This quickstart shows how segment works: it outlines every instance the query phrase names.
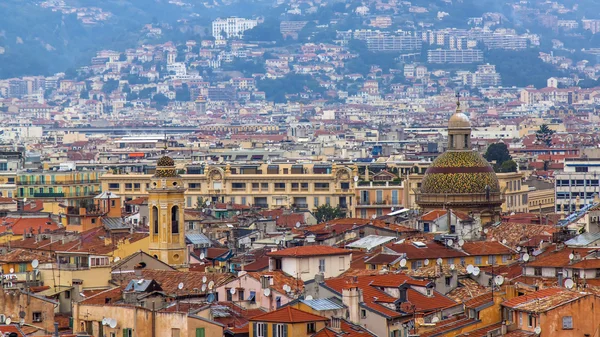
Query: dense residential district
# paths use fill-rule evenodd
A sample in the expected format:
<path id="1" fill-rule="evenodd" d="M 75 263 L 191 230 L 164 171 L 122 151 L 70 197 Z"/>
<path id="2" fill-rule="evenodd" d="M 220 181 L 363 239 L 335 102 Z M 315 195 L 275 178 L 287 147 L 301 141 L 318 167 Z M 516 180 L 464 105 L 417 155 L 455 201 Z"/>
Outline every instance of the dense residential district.
<path id="1" fill-rule="evenodd" d="M 600 310 L 600 49 L 576 46 L 577 41 L 594 41 L 600 33 L 600 19 L 577 18 L 582 8 L 555 2 L 507 1 L 512 21 L 490 4 L 489 13 L 463 18 L 451 9 L 463 2 L 445 1 L 448 12 L 424 1 L 386 1 L 353 2 L 278 1 L 279 21 L 257 16 L 216 18 L 193 39 L 153 42 L 184 28 L 153 22 L 140 28 L 146 42 L 125 50 L 99 50 L 82 65 L 54 74 L 27 74 L 0 80 L 0 335 L 6 337 L 42 336 L 149 337 L 267 337 L 600 336 Z M 108 25 L 120 13 L 97 7 L 76 7 L 71 1 L 41 1 L 38 7 L 88 26 Z M 12 52 L 3 36 L 0 55 Z M 169 6 L 187 8 L 191 4 L 172 0 Z"/>

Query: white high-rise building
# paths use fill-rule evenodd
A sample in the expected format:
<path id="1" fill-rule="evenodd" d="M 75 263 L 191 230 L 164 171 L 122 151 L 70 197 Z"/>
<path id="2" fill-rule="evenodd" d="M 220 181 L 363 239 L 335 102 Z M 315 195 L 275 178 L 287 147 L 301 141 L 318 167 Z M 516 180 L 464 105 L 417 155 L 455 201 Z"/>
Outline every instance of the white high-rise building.
<path id="1" fill-rule="evenodd" d="M 257 26 L 258 21 L 256 20 L 241 18 L 232 17 L 232 18 L 221 19 L 221 18 L 216 19 L 212 24 L 212 34 L 217 40 L 233 38 L 241 38 L 244 32 Z"/>

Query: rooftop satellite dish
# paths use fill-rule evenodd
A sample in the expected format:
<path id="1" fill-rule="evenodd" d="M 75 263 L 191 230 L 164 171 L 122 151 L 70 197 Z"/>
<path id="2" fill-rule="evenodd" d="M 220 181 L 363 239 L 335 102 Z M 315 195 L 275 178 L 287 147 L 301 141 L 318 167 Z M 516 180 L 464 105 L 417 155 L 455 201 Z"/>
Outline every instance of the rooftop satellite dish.
<path id="1" fill-rule="evenodd" d="M 212 290 L 214 286 L 214 281 L 211 280 L 208 284 L 209 291 L 210 290 Z"/>
<path id="2" fill-rule="evenodd" d="M 264 289 L 263 294 L 268 297 L 269 295 L 270 297 L 271 291 L 269 288 L 265 288 L 267 289 Z"/>
<path id="3" fill-rule="evenodd" d="M 117 327 L 117 323 L 116 319 L 111 319 L 109 323 L 110 328 L 114 328 L 113 329 Z"/>
<path id="4" fill-rule="evenodd" d="M 437 265 L 442 265 L 443 261 L 443 259 L 442 258 L 438 258 L 436 261 Z"/>
<path id="5" fill-rule="evenodd" d="M 450 240 L 447 240 L 447 244 L 448 246 L 452 246 L 454 242 L 452 239 L 448 239 Z"/>
<path id="6" fill-rule="evenodd" d="M 400 265 L 401 267 L 405 267 L 407 264 L 407 260 L 403 258 L 403 259 L 400 260 Z"/>
<path id="7" fill-rule="evenodd" d="M 539 335 L 541 332 L 541 326 L 540 328 L 539 326 L 535 328 L 534 331 L 536 335 Z"/>
<path id="8" fill-rule="evenodd" d="M 242 213 L 240 211 L 236 211 L 236 215 L 240 215 Z"/>
<path id="9" fill-rule="evenodd" d="M 465 242 L 463 239 L 459 239 L 458 244 L 461 248 L 464 244 Z"/>
<path id="10" fill-rule="evenodd" d="M 295 227 L 298 228 L 302 225 L 301 224 L 300 222 L 296 222 Z"/>
<path id="11" fill-rule="evenodd" d="M 502 244 L 506 244 L 507 242 L 506 238 L 505 240 L 504 238 L 502 241 Z"/>
<path id="12" fill-rule="evenodd" d="M 572 260 L 573 260 L 575 256 L 574 255 L 572 252 L 570 255 L 569 253 L 569 259 Z"/>
<path id="13" fill-rule="evenodd" d="M 276 239 L 275 242 L 276 245 L 279 245 L 280 244 L 280 240 L 278 239 Z"/>
<path id="14" fill-rule="evenodd" d="M 372 216 L 372 219 L 376 219 L 376 215 L 374 213 Z"/>
<path id="15" fill-rule="evenodd" d="M 184 283 L 182 282 L 178 284 L 178 289 L 181 290 L 184 288 Z"/>
<path id="16" fill-rule="evenodd" d="M 424 265 L 426 266 L 429 265 L 429 259 L 425 259 L 424 261 Z"/>
<path id="17" fill-rule="evenodd" d="M 203 253 L 200 254 L 200 259 L 203 260 L 205 259 L 205 254 Z M 205 278 L 206 277 L 202 278 L 205 279 Z"/>
<path id="18" fill-rule="evenodd" d="M 207 287 L 206 283 L 205 285 L 204 283 L 201 288 L 201 291 L 204 292 L 206 291 Z"/>
<path id="19" fill-rule="evenodd" d="M 117 257 L 114 258 L 114 262 L 116 262 L 120 261 L 121 258 L 117 256 Z"/>
<path id="20" fill-rule="evenodd" d="M 215 298 L 215 295 L 212 293 L 210 293 L 207 297 L 207 302 L 211 303 L 214 302 Z"/>
<path id="21" fill-rule="evenodd" d="M 107 320 L 108 319 L 104 318 L 102 320 L 102 325 L 105 326 L 107 325 Z"/>
<path id="22" fill-rule="evenodd" d="M 439 318 L 436 316 L 432 318 L 432 323 L 435 323 L 439 322 Z"/>
<path id="23" fill-rule="evenodd" d="M 205 276 L 202 277 L 202 282 L 205 283 L 207 282 L 207 277 Z"/>
<path id="24" fill-rule="evenodd" d="M 309 295 L 305 297 L 305 300 L 313 300 L 313 296 Z"/>
<path id="25" fill-rule="evenodd" d="M 356 183 L 359 179 L 359 177 L 358 176 L 354 176 L 354 178 L 353 178 Z"/>
<path id="26" fill-rule="evenodd" d="M 484 230 L 485 235 L 486 234 L 488 233 L 488 229 L 486 227 Z"/>
<path id="27" fill-rule="evenodd" d="M 480 273 L 480 268 L 478 267 L 474 267 L 473 271 L 473 275 L 476 276 L 478 276 Z"/>
<path id="28" fill-rule="evenodd" d="M 495 284 L 499 286 L 503 284 L 504 280 L 504 277 L 501 275 L 497 275 L 494 280 Z"/>
<path id="29" fill-rule="evenodd" d="M 9 271 L 11 274 L 14 273 L 14 269 L 12 268 L 11 267 Z"/>
<path id="30" fill-rule="evenodd" d="M 212 201 L 208 200 L 204 203 L 208 206 L 210 206 L 211 202 Z"/>
<path id="31" fill-rule="evenodd" d="M 32 268 L 34 268 L 34 269 L 38 267 L 39 265 L 39 261 L 36 259 L 34 259 L 31 263 Z"/>
<path id="32" fill-rule="evenodd" d="M 284 291 L 289 292 L 291 289 L 292 288 L 288 285 L 286 283 L 283 287 Z"/>
<path id="33" fill-rule="evenodd" d="M 517 246 L 516 249 L 518 252 L 521 251 L 521 247 L 519 246 Z"/>
<path id="34" fill-rule="evenodd" d="M 529 261 L 530 257 L 529 254 L 525 253 L 522 258 L 524 262 L 525 260 L 525 262 Z"/>
<path id="35" fill-rule="evenodd" d="M 466 267 L 467 273 L 472 274 L 474 270 L 474 266 L 470 264 Z"/>
<path id="36" fill-rule="evenodd" d="M 24 311 L 20 311 L 19 313 L 19 317 L 21 318 L 25 318 L 26 316 L 26 312 Z"/>
<path id="37" fill-rule="evenodd" d="M 5 325 L 10 325 L 12 322 L 11 318 L 6 318 L 5 323 Z"/>
<path id="38" fill-rule="evenodd" d="M 565 288 L 570 289 L 572 289 L 574 286 L 574 282 L 573 280 L 569 278 L 564 281 L 564 284 Z"/>
<path id="39" fill-rule="evenodd" d="M 455 268 L 456 268 L 454 264 L 451 264 L 450 267 L 451 270 L 455 270 Z"/>
<path id="40" fill-rule="evenodd" d="M 236 289 L 235 288 L 231 288 L 229 292 L 230 292 L 231 296 L 232 295 L 236 293 Z"/>

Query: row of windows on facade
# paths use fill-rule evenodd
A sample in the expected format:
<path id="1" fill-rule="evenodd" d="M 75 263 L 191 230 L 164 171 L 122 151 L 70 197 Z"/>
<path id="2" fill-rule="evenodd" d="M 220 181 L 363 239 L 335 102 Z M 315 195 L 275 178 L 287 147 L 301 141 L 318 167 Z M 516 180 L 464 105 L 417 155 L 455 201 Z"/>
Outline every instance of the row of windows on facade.
<path id="1" fill-rule="evenodd" d="M 600 186 L 600 180 L 596 179 L 557 179 L 556 182 L 556 186 L 559 187 L 582 187 L 587 186 L 596 187 Z"/>
<path id="2" fill-rule="evenodd" d="M 270 335 L 272 337 L 288 337 L 288 329 L 287 324 L 272 324 L 272 333 L 268 335 L 268 327 L 267 323 L 253 323 L 253 330 L 254 332 L 253 337 L 266 337 Z M 306 324 L 306 334 L 312 334 L 316 333 L 316 323 L 312 322 Z"/>
<path id="3" fill-rule="evenodd" d="M 424 266 L 424 260 L 417 260 L 411 262 L 411 269 L 416 270 Z M 487 259 L 487 265 L 494 265 L 497 261 L 497 257 L 493 255 L 489 255 Z M 483 256 L 475 256 L 474 265 L 483 265 Z M 502 258 L 502 263 L 507 263 L 510 259 L 510 255 L 502 255 L 501 260 Z M 448 258 L 444 261 L 449 265 L 456 263 L 454 258 Z M 466 261 L 464 257 L 461 257 L 459 260 L 461 265 L 466 265 Z"/>
<path id="4" fill-rule="evenodd" d="M 74 188 L 67 188 L 63 189 L 63 187 L 49 187 L 31 188 L 25 189 L 27 188 L 19 188 L 19 197 L 24 197 L 28 196 L 32 197 L 36 194 L 53 193 L 70 193 L 75 195 L 79 195 L 82 193 L 86 195 L 96 192 L 100 192 L 98 187 L 96 190 L 93 186 L 89 186 L 80 187 L 78 186 Z"/>
<path id="5" fill-rule="evenodd" d="M 268 165 L 267 167 L 266 174 L 312 174 L 331 174 L 332 170 L 330 166 L 314 166 L 311 173 L 308 168 L 304 168 L 303 165 L 292 165 L 291 168 L 285 168 L 280 169 L 278 165 Z M 239 168 L 230 168 L 231 174 L 252 175 L 257 174 L 263 174 L 263 171 L 257 167 L 241 167 Z M 205 167 L 188 167 L 186 171 L 189 174 L 205 174 Z M 250 159 L 254 160 L 263 160 L 263 155 L 258 155 Z M 239 154 L 235 160 L 243 160 L 248 158 L 241 158 Z"/>
<path id="6" fill-rule="evenodd" d="M 368 191 L 361 191 L 361 203 L 369 203 L 370 201 L 370 192 Z M 384 200 L 383 194 L 383 190 L 376 190 L 375 193 L 376 197 L 375 198 L 375 202 L 378 203 L 382 203 Z M 399 200 L 399 191 L 397 190 L 392 190 L 391 192 L 392 200 L 392 204 L 398 204 Z"/>
<path id="7" fill-rule="evenodd" d="M 590 191 L 592 192 L 557 192 L 556 195 L 556 199 L 559 200 L 577 199 L 578 197 L 581 199 L 593 199 L 596 194 L 599 194 L 596 192 Z"/>
<path id="8" fill-rule="evenodd" d="M 532 270 L 534 271 L 534 276 L 543 276 L 547 277 L 550 275 L 544 275 L 541 267 L 536 267 Z M 574 268 L 571 272 L 571 276 L 574 278 L 579 278 L 580 276 L 580 270 Z M 563 269 L 562 267 L 560 268 L 554 268 L 554 277 L 558 277 L 563 273 Z M 595 270 L 595 278 L 600 278 L 600 268 L 599 268 Z M 590 275 L 586 274 L 585 275 L 589 277 L 589 276 Z M 552 273 L 552 271 L 549 272 Z"/>
<path id="9" fill-rule="evenodd" d="M 99 335 L 104 336 L 117 337 L 117 332 L 111 332 L 107 335 L 104 334 L 104 328 L 101 321 L 99 324 Z M 133 329 L 129 328 L 124 328 L 122 331 L 122 337 L 133 337 Z M 195 337 L 206 337 L 206 333 L 205 328 L 196 328 L 195 333 Z M 171 328 L 171 337 L 181 337 L 181 332 L 179 328 Z M 91 327 L 85 330 L 86 322 L 82 322 L 82 331 L 86 331 L 91 334 L 93 333 L 91 328 L 92 326 L 92 322 L 88 322 L 87 326 Z"/>
<path id="10" fill-rule="evenodd" d="M 253 191 L 269 191 L 269 183 L 252 183 L 251 187 Z M 304 190 L 308 191 L 309 187 L 309 183 L 290 183 L 291 190 Z M 330 183 L 318 182 L 313 185 L 315 190 L 330 190 Z M 141 190 L 141 183 L 124 183 L 125 190 Z M 247 183 L 240 183 L 232 182 L 231 185 L 232 190 L 245 190 Z M 279 182 L 281 183 L 273 183 L 273 187 L 275 191 L 286 190 L 288 183 Z M 120 183 L 109 183 L 108 188 L 112 190 L 118 190 L 122 187 Z M 201 189 L 201 183 L 189 183 L 187 187 L 189 189 Z M 350 182 L 342 182 L 340 185 L 340 189 L 344 189 L 346 190 L 350 189 Z M 213 189 L 222 189 L 222 182 L 213 182 Z M 149 189 L 149 183 L 145 183 L 145 188 Z"/>
<path id="11" fill-rule="evenodd" d="M 324 197 L 325 202 L 323 203 L 320 202 L 321 197 L 313 197 L 313 206 L 316 208 L 323 204 L 331 206 L 332 205 L 332 201 L 331 197 Z M 266 208 L 269 206 L 268 202 L 267 197 L 254 197 L 254 201 L 253 205 L 260 207 Z M 305 208 L 309 206 L 307 199 L 309 197 L 296 197 L 294 202 L 295 206 L 301 208 Z M 248 205 L 250 200 L 246 196 L 238 197 L 232 197 L 228 198 L 230 202 L 236 204 L 239 200 L 239 204 L 244 205 Z M 186 208 L 197 207 L 197 198 L 190 196 L 186 198 Z M 339 201 L 338 205 L 343 208 L 348 206 L 352 206 L 351 199 L 348 204 L 345 197 L 341 197 L 337 200 Z M 275 199 L 273 203 L 276 205 L 282 206 L 287 205 L 284 199 Z M 219 199 L 213 199 L 213 201 L 219 201 Z M 221 202 L 225 202 L 223 197 Z"/>
<path id="12" fill-rule="evenodd" d="M 56 175 L 19 175 L 18 183 L 24 184 L 31 183 L 29 184 L 37 183 L 42 184 L 49 183 L 53 184 L 57 182 Z M 69 176 L 68 178 L 73 180 L 59 180 L 60 183 L 97 183 L 97 174 L 93 173 L 80 173 L 79 177 L 75 176 Z M 2 163 L 0 163 L 0 171 L 6 171 L 2 169 Z"/>

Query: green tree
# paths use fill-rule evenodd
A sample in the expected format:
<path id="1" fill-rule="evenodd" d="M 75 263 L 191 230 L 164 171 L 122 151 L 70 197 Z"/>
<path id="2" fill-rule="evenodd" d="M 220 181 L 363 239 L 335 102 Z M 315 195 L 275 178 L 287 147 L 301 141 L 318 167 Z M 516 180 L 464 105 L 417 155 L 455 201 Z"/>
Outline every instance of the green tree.
<path id="1" fill-rule="evenodd" d="M 176 96 L 175 100 L 178 101 L 190 101 L 191 99 L 190 91 L 188 85 L 185 83 L 183 83 L 181 88 L 177 90 L 176 91 Z"/>
<path id="2" fill-rule="evenodd" d="M 495 162 L 498 167 L 502 165 L 503 163 L 512 159 L 511 155 L 510 155 L 506 144 L 502 143 L 494 143 L 489 146 L 484 156 L 485 159 L 491 162 Z"/>
<path id="3" fill-rule="evenodd" d="M 318 207 L 314 214 L 317 220 L 317 221 L 322 222 L 330 221 L 331 220 L 345 217 L 346 213 L 339 208 L 340 207 L 335 207 L 335 208 L 327 204 L 325 204 Z"/>
<path id="4" fill-rule="evenodd" d="M 555 132 L 555 131 L 549 128 L 547 124 L 542 124 L 539 129 L 536 133 L 536 139 L 539 144 L 543 144 L 547 146 L 547 147 L 551 147 L 552 145 L 552 137 Z"/>
<path id="5" fill-rule="evenodd" d="M 517 172 L 518 165 L 517 164 L 514 160 L 511 159 L 506 161 L 501 164 L 498 170 L 498 172 L 504 173 L 513 172 Z"/>
<path id="6" fill-rule="evenodd" d="M 121 53 L 119 57 L 119 61 L 126 61 L 127 59 L 126 55 L 123 53 Z"/>
<path id="7" fill-rule="evenodd" d="M 117 89 L 119 85 L 119 80 L 109 79 L 103 84 L 102 90 L 105 94 L 109 94 L 116 90 Z"/>
<path id="8" fill-rule="evenodd" d="M 160 93 L 153 96 L 152 101 L 155 102 L 156 106 L 158 110 L 162 110 L 164 107 L 168 105 L 169 101 L 169 100 L 164 94 Z"/>
<path id="9" fill-rule="evenodd" d="M 82 90 L 80 94 L 80 98 L 83 99 L 89 99 L 89 91 L 85 90 Z"/>

